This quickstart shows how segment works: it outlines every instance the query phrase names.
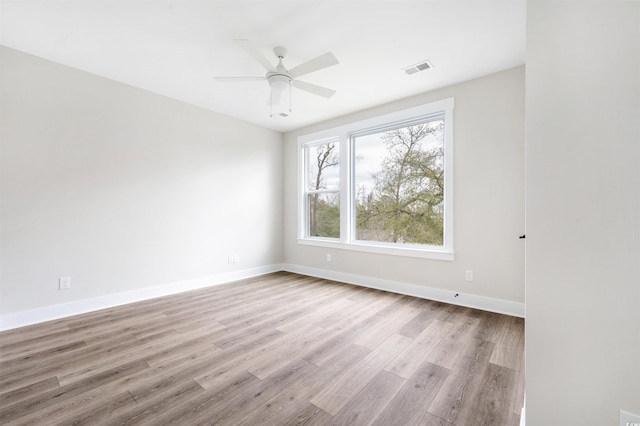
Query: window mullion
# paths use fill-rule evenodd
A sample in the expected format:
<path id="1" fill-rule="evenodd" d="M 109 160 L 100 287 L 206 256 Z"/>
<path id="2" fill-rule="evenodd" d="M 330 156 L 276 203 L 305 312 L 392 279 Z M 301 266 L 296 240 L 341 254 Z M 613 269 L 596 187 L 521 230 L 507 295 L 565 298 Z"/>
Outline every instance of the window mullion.
<path id="1" fill-rule="evenodd" d="M 340 200 L 341 222 L 341 241 L 347 243 L 352 241 L 352 227 L 351 186 L 352 188 L 351 163 L 352 151 L 348 135 L 344 134 L 340 136 L 340 143 L 343 148 L 343 155 L 341 163 L 341 191 Z"/>
<path id="2" fill-rule="evenodd" d="M 305 193 L 308 195 L 319 194 L 323 194 L 340 193 L 341 191 L 342 190 L 334 189 L 336 190 L 328 189 L 330 190 L 325 189 L 322 189 L 318 190 L 310 190 Z"/>

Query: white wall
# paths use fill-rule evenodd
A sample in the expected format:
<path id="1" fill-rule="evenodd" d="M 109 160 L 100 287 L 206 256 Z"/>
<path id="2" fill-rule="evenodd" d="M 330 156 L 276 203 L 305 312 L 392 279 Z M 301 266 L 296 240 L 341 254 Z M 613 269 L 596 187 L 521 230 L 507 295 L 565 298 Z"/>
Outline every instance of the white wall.
<path id="1" fill-rule="evenodd" d="M 2 47 L 2 68 L 1 249 L 1 311 L 2 315 L 189 280 L 208 279 L 215 276 L 280 264 L 282 257 L 282 134 Z M 59 276 L 71 276 L 72 290 L 58 291 Z M 238 253 L 240 263 L 229 265 L 226 256 Z"/>
<path id="2" fill-rule="evenodd" d="M 528 5 L 526 103 L 526 202 L 527 206 L 526 289 L 527 314 L 526 329 L 526 426 L 571 425 L 618 425 L 618 409 L 640 414 L 640 5 L 637 0 L 618 2 L 554 2 L 530 1 Z"/>
<path id="3" fill-rule="evenodd" d="M 454 300 L 454 294 L 458 292 L 524 304 L 524 242 L 517 237 L 524 232 L 524 67 L 522 66 L 333 120 L 285 134 L 284 231 L 284 259 L 291 269 L 304 271 L 313 268 L 325 276 L 342 278 L 352 275 L 392 281 L 392 285 L 410 284 L 419 289 L 426 288 L 439 290 L 428 294 L 443 295 L 453 302 L 459 302 L 460 298 Z M 297 136 L 449 97 L 455 97 L 454 122 L 454 161 L 455 261 L 432 260 L 343 250 L 336 250 L 298 244 L 296 227 L 297 163 Z M 465 270 L 474 270 L 474 282 L 465 282 Z M 327 263 L 325 253 L 332 253 L 332 263 Z"/>

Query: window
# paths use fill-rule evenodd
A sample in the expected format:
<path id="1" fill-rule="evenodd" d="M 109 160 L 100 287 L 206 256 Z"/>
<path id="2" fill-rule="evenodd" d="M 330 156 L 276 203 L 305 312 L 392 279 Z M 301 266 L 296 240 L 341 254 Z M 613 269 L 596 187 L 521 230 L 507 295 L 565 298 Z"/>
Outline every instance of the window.
<path id="1" fill-rule="evenodd" d="M 351 136 L 354 164 L 355 226 L 355 240 L 418 244 L 441 247 L 444 243 L 444 116 L 439 115 L 423 119 L 416 122 Z"/>
<path id="2" fill-rule="evenodd" d="M 305 177 L 305 206 L 306 216 L 305 220 L 306 230 L 306 236 L 311 237 L 340 238 L 340 156 L 338 139 L 329 141 L 304 145 Z"/>
<path id="3" fill-rule="evenodd" d="M 299 137 L 301 157 L 300 166 L 301 188 L 299 207 L 299 243 L 304 244 L 418 257 L 453 260 L 453 157 L 452 120 L 453 98 Z"/>

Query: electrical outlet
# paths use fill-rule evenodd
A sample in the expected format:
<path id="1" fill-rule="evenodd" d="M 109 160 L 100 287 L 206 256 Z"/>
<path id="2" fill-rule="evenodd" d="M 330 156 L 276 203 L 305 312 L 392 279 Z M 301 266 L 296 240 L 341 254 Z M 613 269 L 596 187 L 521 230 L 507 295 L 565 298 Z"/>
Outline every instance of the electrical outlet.
<path id="1" fill-rule="evenodd" d="M 619 419 L 619 425 L 622 426 L 640 426 L 640 416 L 627 412 L 620 410 Z"/>
<path id="2" fill-rule="evenodd" d="M 326 253 L 326 260 L 327 262 L 331 262 L 332 260 L 332 256 L 329 252 L 327 255 Z"/>
<path id="3" fill-rule="evenodd" d="M 465 273 L 465 277 L 466 281 L 473 281 L 473 271 L 467 270 Z"/>
<path id="4" fill-rule="evenodd" d="M 233 263 L 238 263 L 240 262 L 239 257 L 239 255 L 238 254 L 234 254 L 233 257 Z"/>
<path id="5" fill-rule="evenodd" d="M 70 277 L 60 277 L 59 280 L 59 290 L 64 290 L 69 289 L 71 288 L 71 284 Z"/>
<path id="6" fill-rule="evenodd" d="M 234 259 L 233 255 L 229 255 L 228 258 L 228 264 L 232 264 L 234 263 Z"/>

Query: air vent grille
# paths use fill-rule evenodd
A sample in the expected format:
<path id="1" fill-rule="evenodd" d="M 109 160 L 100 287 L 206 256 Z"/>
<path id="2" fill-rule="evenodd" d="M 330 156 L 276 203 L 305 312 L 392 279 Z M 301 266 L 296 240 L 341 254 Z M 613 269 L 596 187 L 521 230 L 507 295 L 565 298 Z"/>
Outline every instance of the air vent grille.
<path id="1" fill-rule="evenodd" d="M 433 67 L 431 63 L 426 60 L 419 63 L 403 69 L 403 70 L 406 74 L 410 75 L 423 71 L 425 71 L 432 68 Z"/>

